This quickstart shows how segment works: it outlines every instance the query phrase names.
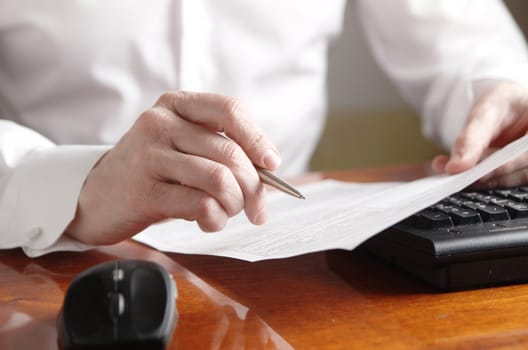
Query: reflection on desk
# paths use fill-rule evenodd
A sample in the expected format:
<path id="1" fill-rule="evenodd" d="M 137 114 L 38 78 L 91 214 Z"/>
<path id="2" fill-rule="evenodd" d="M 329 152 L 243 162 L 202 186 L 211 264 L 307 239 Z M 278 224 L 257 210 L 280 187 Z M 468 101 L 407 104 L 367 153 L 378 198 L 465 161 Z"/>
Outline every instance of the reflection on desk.
<path id="1" fill-rule="evenodd" d="M 25 257 L 22 251 L 4 251 L 0 256 L 0 349 L 58 349 L 57 340 L 56 318 L 69 282 L 81 271 L 100 262 L 125 258 L 138 258 L 154 261 L 165 267 L 174 276 L 178 289 L 178 311 L 180 315 L 169 349 L 292 349 L 290 345 L 274 331 L 252 310 L 221 293 L 194 274 L 177 263 L 160 253 L 135 243 L 126 242 L 115 246 L 82 253 L 59 253 L 32 260 Z"/>
<path id="2" fill-rule="evenodd" d="M 528 348 L 528 284 L 452 293 L 442 293 L 362 252 L 328 251 L 290 258 L 251 263 L 222 257 L 173 254 L 164 254 L 132 242 L 126 242 L 118 245 L 82 253 L 56 253 L 35 259 L 26 258 L 20 250 L 0 252 L 0 349 L 57 349 L 55 319 L 65 291 L 72 278 L 84 269 L 101 262 L 118 258 L 131 258 L 155 261 L 165 267 L 175 278 L 179 294 L 177 306 L 180 318 L 170 348 L 175 349 L 363 349 L 421 349 Z M 365 181 L 410 180 L 427 174 L 429 167 L 422 165 L 405 166 L 331 173 L 325 175 L 344 180 Z"/>

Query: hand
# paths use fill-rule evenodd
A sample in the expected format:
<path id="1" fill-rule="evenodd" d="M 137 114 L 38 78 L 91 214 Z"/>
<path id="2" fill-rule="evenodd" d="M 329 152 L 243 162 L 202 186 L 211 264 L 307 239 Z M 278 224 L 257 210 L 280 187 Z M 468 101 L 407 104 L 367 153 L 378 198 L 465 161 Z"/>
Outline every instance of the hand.
<path id="1" fill-rule="evenodd" d="M 490 89 L 478 99 L 470 111 L 465 127 L 457 139 L 449 157 L 444 155 L 436 157 L 433 161 L 433 169 L 438 172 L 444 172 L 450 174 L 457 173 L 471 168 L 480 160 L 501 147 L 528 133 L 528 88 L 513 83 L 503 82 Z M 479 180 L 473 187 L 485 188 L 510 187 L 528 183 L 528 155 L 524 155 L 496 169 Z"/>
<path id="2" fill-rule="evenodd" d="M 253 164 L 272 170 L 276 169 L 281 161 L 278 153 L 263 133 L 250 122 L 244 110 L 235 99 L 214 94 L 179 92 L 163 94 L 153 107 L 143 113 L 131 128 L 108 153 L 103 156 L 90 172 L 81 191 L 75 218 L 66 229 L 66 233 L 82 242 L 95 245 L 115 243 L 132 236 L 151 224 L 169 218 L 177 218 L 196 221 L 202 230 L 208 232 L 222 230 L 228 218 L 244 210 L 251 223 L 260 224 L 266 222 L 265 191 Z"/>

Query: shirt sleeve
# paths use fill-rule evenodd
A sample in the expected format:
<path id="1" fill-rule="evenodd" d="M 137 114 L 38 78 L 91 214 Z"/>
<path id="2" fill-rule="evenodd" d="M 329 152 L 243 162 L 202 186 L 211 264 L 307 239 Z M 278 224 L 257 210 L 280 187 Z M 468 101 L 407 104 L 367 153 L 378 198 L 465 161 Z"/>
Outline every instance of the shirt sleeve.
<path id="1" fill-rule="evenodd" d="M 493 82 L 506 80 L 528 85 L 528 57 L 526 43 L 521 32 L 502 2 L 495 0 L 382 0 L 378 1 L 358 0 L 357 10 L 370 47 L 376 60 L 398 88 L 401 94 L 421 115 L 424 134 L 449 149 L 464 126 L 468 112 L 474 102 Z"/>
<path id="2" fill-rule="evenodd" d="M 74 217 L 79 194 L 87 174 L 104 153 L 109 150 L 110 146 L 80 146 L 72 145 L 58 146 L 38 133 L 10 121 L 0 120 L 0 248 L 4 249 L 21 247 L 27 255 L 32 257 L 58 250 L 83 250 L 91 247 L 63 235 L 64 230 Z"/>

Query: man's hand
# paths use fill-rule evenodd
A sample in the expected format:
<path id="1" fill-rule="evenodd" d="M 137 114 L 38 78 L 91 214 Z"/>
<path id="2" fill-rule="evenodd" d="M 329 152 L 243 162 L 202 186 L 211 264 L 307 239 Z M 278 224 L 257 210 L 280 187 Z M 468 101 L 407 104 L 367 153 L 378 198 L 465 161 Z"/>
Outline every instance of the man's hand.
<path id="1" fill-rule="evenodd" d="M 272 170 L 279 166 L 280 160 L 278 153 L 262 132 L 251 123 L 244 110 L 235 99 L 215 94 L 174 92 L 163 94 L 153 107 L 142 114 L 131 128 L 111 150 L 103 156 L 89 174 L 80 194 L 76 216 L 67 228 L 66 233 L 82 242 L 95 245 L 115 243 L 132 236 L 151 224 L 169 218 L 178 218 L 197 222 L 201 229 L 208 232 L 222 230 L 228 218 L 244 210 L 251 223 L 260 224 L 266 222 L 265 191 L 253 164 Z"/>
<path id="2" fill-rule="evenodd" d="M 512 83 L 504 82 L 498 84 L 480 97 L 470 111 L 465 127 L 457 139 L 449 157 L 444 155 L 436 157 L 433 161 L 433 169 L 438 172 L 443 172 L 451 174 L 460 172 L 468 169 L 475 165 L 480 160 L 501 147 L 528 133 L 528 88 Z M 528 155 L 524 155 L 498 168 L 478 181 L 474 186 L 489 188 L 515 186 L 528 183 Z"/>

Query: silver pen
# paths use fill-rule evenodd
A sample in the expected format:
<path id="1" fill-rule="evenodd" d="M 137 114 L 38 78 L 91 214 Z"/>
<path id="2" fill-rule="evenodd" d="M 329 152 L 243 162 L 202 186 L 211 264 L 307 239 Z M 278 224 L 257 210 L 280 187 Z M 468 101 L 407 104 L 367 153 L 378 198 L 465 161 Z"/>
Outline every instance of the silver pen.
<path id="1" fill-rule="evenodd" d="M 279 177 L 270 171 L 256 166 L 257 171 L 262 182 L 271 186 L 283 192 L 293 196 L 300 199 L 305 199 L 305 197 L 295 188 L 284 180 Z"/>

